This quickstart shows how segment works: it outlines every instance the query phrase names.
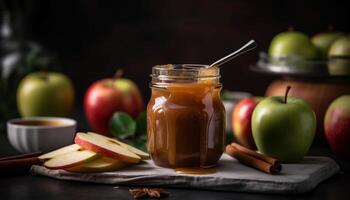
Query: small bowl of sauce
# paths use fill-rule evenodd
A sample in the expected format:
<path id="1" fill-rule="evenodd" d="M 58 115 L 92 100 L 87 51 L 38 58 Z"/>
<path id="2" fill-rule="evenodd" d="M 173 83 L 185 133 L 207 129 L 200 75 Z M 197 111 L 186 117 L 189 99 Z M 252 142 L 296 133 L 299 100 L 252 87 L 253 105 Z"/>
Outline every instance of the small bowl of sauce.
<path id="1" fill-rule="evenodd" d="M 73 141 L 76 129 L 76 121 L 72 119 L 67 118 L 53 117 L 28 117 L 24 118 L 21 118 L 9 120 L 7 123 L 7 133 L 8 139 L 11 145 L 18 151 L 22 153 L 27 153 L 39 151 L 42 152 L 47 152 L 72 143 Z"/>

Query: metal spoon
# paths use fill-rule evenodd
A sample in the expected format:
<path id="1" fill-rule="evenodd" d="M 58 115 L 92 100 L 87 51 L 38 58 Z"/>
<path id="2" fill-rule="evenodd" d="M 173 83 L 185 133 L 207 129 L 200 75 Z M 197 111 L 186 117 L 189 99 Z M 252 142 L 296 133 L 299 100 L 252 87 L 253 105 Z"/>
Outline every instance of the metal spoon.
<path id="1" fill-rule="evenodd" d="M 208 68 L 215 66 L 217 67 L 220 66 L 225 63 L 240 55 L 249 51 L 257 47 L 257 45 L 255 41 L 253 40 L 251 40 L 239 49 L 232 53 L 216 61 L 207 67 Z"/>

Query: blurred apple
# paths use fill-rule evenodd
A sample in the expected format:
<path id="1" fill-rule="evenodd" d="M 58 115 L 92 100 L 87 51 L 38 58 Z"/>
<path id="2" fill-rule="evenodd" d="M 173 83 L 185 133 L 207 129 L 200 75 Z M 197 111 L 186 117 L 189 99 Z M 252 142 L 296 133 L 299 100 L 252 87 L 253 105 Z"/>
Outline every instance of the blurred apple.
<path id="1" fill-rule="evenodd" d="M 73 86 L 69 78 L 62 73 L 52 72 L 35 72 L 29 74 L 22 79 L 17 90 L 17 105 L 20 113 L 22 117 L 33 116 L 68 116 L 73 108 L 74 100 L 74 91 Z"/>
<path id="2" fill-rule="evenodd" d="M 330 57 L 330 61 L 328 66 L 328 70 L 331 75 L 349 75 L 350 73 L 350 58 L 349 60 L 350 54 L 350 35 L 346 35 L 346 36 L 341 37 L 334 42 L 330 48 L 328 55 Z"/>
<path id="3" fill-rule="evenodd" d="M 312 37 L 312 43 L 320 50 L 321 54 L 323 57 L 327 57 L 328 56 L 328 52 L 332 44 L 339 38 L 344 35 L 343 33 L 339 32 L 333 32 L 329 31 L 331 32 L 327 32 L 319 33 L 317 34 Z"/>
<path id="4" fill-rule="evenodd" d="M 350 95 L 346 95 L 339 97 L 332 102 L 326 113 L 324 125 L 326 138 L 330 146 L 334 153 L 338 155 L 344 156 L 350 158 Z"/>
<path id="5" fill-rule="evenodd" d="M 329 51 L 329 56 L 343 56 L 347 57 L 350 56 L 350 35 L 346 35 L 336 40 L 332 45 Z"/>
<path id="6" fill-rule="evenodd" d="M 256 146 L 255 143 L 253 139 L 251 125 L 251 120 L 253 112 L 256 106 L 262 98 L 263 97 L 249 97 L 251 98 L 246 98 L 238 102 L 238 104 L 233 108 L 232 115 L 232 128 L 235 139 L 241 144 L 246 147 L 252 149 L 256 150 Z"/>
<path id="7" fill-rule="evenodd" d="M 270 44 L 269 50 L 269 54 L 274 57 L 279 58 L 281 58 L 291 56 L 298 56 L 309 59 L 313 59 L 318 57 L 319 56 L 319 52 L 317 48 L 315 47 L 311 41 L 308 36 L 300 32 L 292 31 L 287 31 L 289 32 L 284 32 L 280 33 L 273 38 Z"/>
<path id="8" fill-rule="evenodd" d="M 233 108 L 236 106 L 239 101 L 245 98 L 251 97 L 253 95 L 247 92 L 223 90 L 221 93 L 221 98 L 223 102 L 226 112 L 226 125 L 225 129 L 227 134 L 226 135 L 226 141 L 228 144 L 232 143 L 233 136 L 232 131 L 232 116 Z"/>
<path id="9" fill-rule="evenodd" d="M 123 112 L 127 113 L 133 117 L 137 117 L 139 113 L 143 110 L 143 100 L 140 92 L 136 84 L 132 81 L 128 79 L 124 78 L 120 78 L 122 71 L 118 70 L 117 75 L 113 78 L 109 78 L 100 80 L 93 83 L 88 89 L 85 95 L 84 102 L 84 108 L 87 119 L 91 127 L 97 132 L 106 135 L 110 135 L 109 126 L 109 121 L 112 116 L 114 112 Z"/>

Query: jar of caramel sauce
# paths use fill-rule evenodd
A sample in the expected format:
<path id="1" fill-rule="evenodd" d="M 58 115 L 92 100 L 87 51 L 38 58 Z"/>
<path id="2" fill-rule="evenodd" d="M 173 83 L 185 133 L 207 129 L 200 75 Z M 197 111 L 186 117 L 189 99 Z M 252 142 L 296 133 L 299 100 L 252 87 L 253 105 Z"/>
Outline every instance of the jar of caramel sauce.
<path id="1" fill-rule="evenodd" d="M 152 67 L 152 80 L 150 85 L 152 92 L 147 108 L 147 147 L 152 159 L 156 165 L 169 168 L 205 168 L 215 166 L 217 162 L 220 158 L 224 150 L 225 110 L 222 102 L 220 98 L 220 93 L 222 86 L 219 81 L 220 75 L 219 68 L 215 67 L 208 68 L 206 65 L 197 65 L 184 64 L 180 65 L 161 65 Z"/>

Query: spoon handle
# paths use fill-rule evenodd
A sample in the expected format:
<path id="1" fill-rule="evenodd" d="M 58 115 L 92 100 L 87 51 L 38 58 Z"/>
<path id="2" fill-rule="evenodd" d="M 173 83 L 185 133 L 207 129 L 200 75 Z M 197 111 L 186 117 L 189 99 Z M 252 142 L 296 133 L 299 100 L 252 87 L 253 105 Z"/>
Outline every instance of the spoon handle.
<path id="1" fill-rule="evenodd" d="M 236 57 L 253 49 L 256 48 L 257 45 L 255 41 L 253 40 L 251 40 L 239 49 L 228 55 L 216 61 L 209 66 L 210 67 L 217 66 L 217 67 L 231 60 Z"/>

